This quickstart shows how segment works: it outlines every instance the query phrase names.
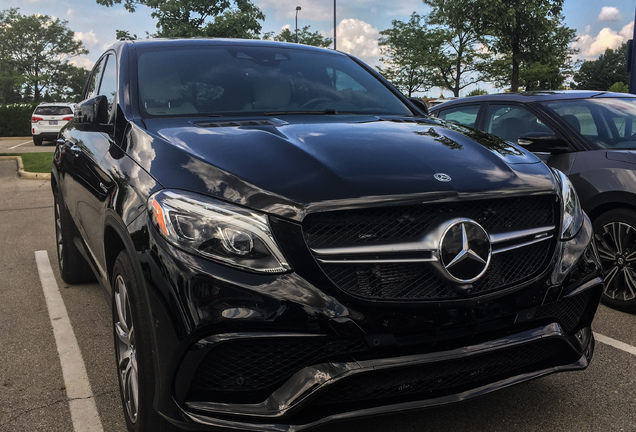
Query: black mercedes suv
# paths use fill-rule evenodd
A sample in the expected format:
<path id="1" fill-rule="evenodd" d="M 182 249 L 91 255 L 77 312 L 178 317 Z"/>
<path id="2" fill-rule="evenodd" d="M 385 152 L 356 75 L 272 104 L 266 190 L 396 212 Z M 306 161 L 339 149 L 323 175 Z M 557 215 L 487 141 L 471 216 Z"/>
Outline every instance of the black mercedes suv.
<path id="1" fill-rule="evenodd" d="M 294 431 L 340 419 L 447 404 L 559 371 L 584 369 L 592 357 L 594 342 L 590 326 L 602 291 L 599 259 L 593 243 L 591 226 L 567 177 L 522 148 L 482 132 L 430 118 L 370 68 L 347 54 L 294 44 L 233 40 L 149 40 L 118 42 L 97 61 L 72 120 L 62 131 L 54 156 L 52 182 L 55 204 L 58 261 L 62 277 L 68 284 L 98 278 L 112 302 L 115 355 L 126 422 L 130 431 L 193 430 Z"/>

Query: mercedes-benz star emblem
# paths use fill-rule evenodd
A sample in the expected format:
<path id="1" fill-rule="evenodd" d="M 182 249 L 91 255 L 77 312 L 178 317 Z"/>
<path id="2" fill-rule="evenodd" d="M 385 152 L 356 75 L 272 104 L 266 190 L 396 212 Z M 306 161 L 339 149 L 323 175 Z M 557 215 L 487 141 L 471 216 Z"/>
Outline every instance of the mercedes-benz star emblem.
<path id="1" fill-rule="evenodd" d="M 451 224 L 447 229 L 441 239 L 439 254 L 442 266 L 447 277 L 454 283 L 466 284 L 474 282 L 485 273 L 490 263 L 492 250 L 489 238 L 484 229 L 476 222 L 469 219 L 460 219 Z"/>
<path id="2" fill-rule="evenodd" d="M 434 176 L 435 179 L 441 182 L 449 182 L 451 181 L 451 177 L 448 175 L 444 173 L 435 173 Z"/>

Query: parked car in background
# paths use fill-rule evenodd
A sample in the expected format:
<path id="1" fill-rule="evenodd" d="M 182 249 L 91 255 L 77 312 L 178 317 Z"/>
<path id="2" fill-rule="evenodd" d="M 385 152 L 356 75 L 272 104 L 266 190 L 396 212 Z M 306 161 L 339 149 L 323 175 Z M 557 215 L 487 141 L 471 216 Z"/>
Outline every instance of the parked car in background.
<path id="1" fill-rule="evenodd" d="M 31 131 L 34 144 L 37 146 L 42 145 L 43 140 L 48 140 L 52 141 L 56 140 L 60 131 L 64 125 L 73 118 L 74 104 L 70 103 L 41 103 L 35 109 L 31 117 Z"/>
<path id="2" fill-rule="evenodd" d="M 293 431 L 344 419 L 456 402 L 555 372 L 585 369 L 595 349 L 591 326 L 602 291 L 600 264 L 593 242 L 591 221 L 582 211 L 572 185 L 563 173 L 549 168 L 532 154 L 501 139 L 428 117 L 371 68 L 345 53 L 302 45 L 252 40 L 186 40 L 119 41 L 96 62 L 73 120 L 62 131 L 54 157 L 51 185 L 54 194 L 58 261 L 62 278 L 69 284 L 97 277 L 112 301 L 115 356 L 126 423 L 131 432 L 167 431 L 174 426 L 189 430 Z"/>
<path id="3" fill-rule="evenodd" d="M 536 153 L 549 165 L 567 174 L 574 185 L 584 209 L 592 220 L 605 276 L 603 303 L 623 311 L 636 312 L 636 96 L 630 94 L 586 91 L 556 91 L 513 94 L 499 94 L 464 98 L 439 105 L 430 109 L 431 114 L 443 119 L 493 134 L 518 144 Z"/>

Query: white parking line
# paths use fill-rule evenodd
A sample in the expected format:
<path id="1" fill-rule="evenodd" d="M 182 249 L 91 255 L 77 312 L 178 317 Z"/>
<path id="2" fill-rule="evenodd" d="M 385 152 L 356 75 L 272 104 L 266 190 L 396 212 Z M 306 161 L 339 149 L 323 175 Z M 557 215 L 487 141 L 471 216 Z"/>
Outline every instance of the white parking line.
<path id="1" fill-rule="evenodd" d="M 8 150 L 14 149 L 21 146 L 31 143 L 31 141 L 26 141 L 28 142 L 24 142 L 19 144 L 12 147 L 7 148 L 10 149 Z"/>
<path id="2" fill-rule="evenodd" d="M 622 342 L 600 334 L 594 333 L 595 339 L 600 342 L 631 354 L 636 356 L 636 347 L 626 344 Z"/>
<path id="3" fill-rule="evenodd" d="M 36 262 L 45 298 L 61 364 L 63 376 L 74 429 L 77 432 L 103 432 L 103 428 L 99 417 L 81 353 L 76 339 L 64 304 L 52 270 L 47 251 L 35 251 Z"/>

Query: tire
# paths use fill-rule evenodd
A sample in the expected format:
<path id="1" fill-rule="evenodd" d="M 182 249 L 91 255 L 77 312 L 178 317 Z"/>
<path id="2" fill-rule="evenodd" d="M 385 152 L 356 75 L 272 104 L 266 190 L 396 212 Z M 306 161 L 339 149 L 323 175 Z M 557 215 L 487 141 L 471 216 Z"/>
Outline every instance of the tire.
<path id="1" fill-rule="evenodd" d="M 95 281 L 95 277 L 91 269 L 73 241 L 73 232 L 70 217 L 66 208 L 60 192 L 55 193 L 55 203 L 54 207 L 55 219 L 55 228 L 57 248 L 58 265 L 62 279 L 69 284 L 74 284 L 85 283 Z"/>
<path id="2" fill-rule="evenodd" d="M 112 293 L 113 328 L 116 362 L 120 393 L 127 428 L 129 432 L 175 432 L 180 431 L 153 410 L 153 399 L 155 388 L 155 380 L 151 336 L 151 317 L 148 309 L 140 297 L 142 283 L 136 276 L 129 254 L 124 250 L 118 256 L 115 262 L 111 279 Z"/>
<path id="3" fill-rule="evenodd" d="M 615 209 L 607 212 L 598 217 L 593 223 L 596 242 L 604 272 L 604 280 L 605 284 L 602 298 L 602 302 L 608 306 L 625 312 L 636 313 L 636 212 L 628 209 Z"/>
<path id="4" fill-rule="evenodd" d="M 41 146 L 43 142 L 43 139 L 39 137 L 35 137 L 34 135 L 33 139 L 34 145 L 37 146 Z"/>

